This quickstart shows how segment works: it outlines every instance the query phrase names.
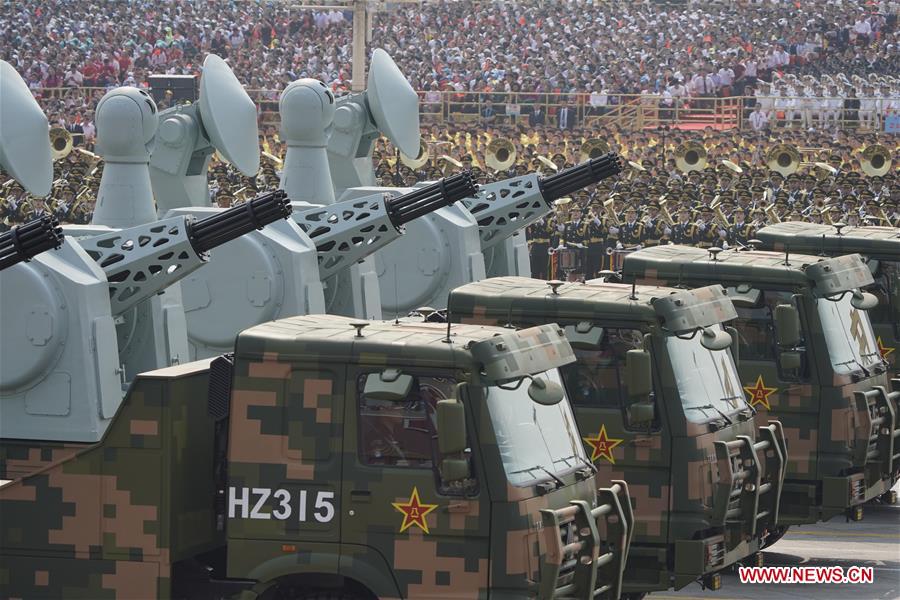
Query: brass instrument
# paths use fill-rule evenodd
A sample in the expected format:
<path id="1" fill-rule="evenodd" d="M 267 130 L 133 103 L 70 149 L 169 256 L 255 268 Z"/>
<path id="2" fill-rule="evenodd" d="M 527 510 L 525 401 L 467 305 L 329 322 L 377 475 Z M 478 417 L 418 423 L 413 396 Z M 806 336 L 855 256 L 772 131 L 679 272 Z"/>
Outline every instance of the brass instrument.
<path id="1" fill-rule="evenodd" d="M 495 171 L 504 171 L 508 169 L 514 164 L 517 154 L 514 144 L 509 140 L 502 138 L 498 138 L 491 140 L 486 149 L 485 156 L 485 165 Z"/>
<path id="2" fill-rule="evenodd" d="M 707 164 L 707 152 L 703 144 L 695 141 L 689 141 L 681 144 L 675 149 L 674 154 L 676 166 L 681 173 L 703 170 Z"/>
<path id="3" fill-rule="evenodd" d="M 871 144 L 862 150 L 859 157 L 861 168 L 866 175 L 870 177 L 881 176 L 885 175 L 891 168 L 893 162 L 890 151 L 884 145 L 878 144 Z"/>
<path id="4" fill-rule="evenodd" d="M 729 221 L 725 216 L 721 209 L 721 206 L 716 206 L 714 209 L 714 213 L 718 222 L 722 228 L 727 230 L 730 225 Z"/>
<path id="5" fill-rule="evenodd" d="M 73 150 L 73 139 L 71 133 L 63 127 L 55 126 L 50 129 L 49 134 L 52 160 L 55 161 L 65 158 Z"/>
<path id="6" fill-rule="evenodd" d="M 608 199 L 602 203 L 610 221 L 614 226 L 619 227 L 621 223 L 620 222 L 618 216 L 615 211 L 614 204 L 614 199 Z"/>
<path id="7" fill-rule="evenodd" d="M 738 165 L 730 160 L 726 159 L 721 161 L 721 164 L 730 170 L 737 174 L 743 174 L 743 169 Z"/>
<path id="8" fill-rule="evenodd" d="M 591 159 L 597 158 L 609 152 L 610 148 L 609 143 L 602 139 L 598 138 L 592 138 L 581 144 L 580 151 L 579 162 L 584 162 Z"/>
<path id="9" fill-rule="evenodd" d="M 767 151 L 765 157 L 765 161 L 769 169 L 780 173 L 781 175 L 786 176 L 795 172 L 801 167 L 801 155 L 798 149 L 792 145 L 788 144 L 777 144 Z"/>
<path id="10" fill-rule="evenodd" d="M 404 165 L 415 171 L 424 166 L 430 158 L 430 154 L 427 146 L 425 140 L 420 140 L 418 155 L 415 157 L 410 157 L 401 152 L 400 155 L 400 162 Z"/>
<path id="11" fill-rule="evenodd" d="M 268 152 L 261 152 L 261 156 L 270 162 L 276 167 L 283 167 L 283 159 L 280 158 Z"/>
<path id="12" fill-rule="evenodd" d="M 554 171 L 554 172 L 558 172 L 559 168 L 556 164 L 551 161 L 548 157 L 542 155 L 538 155 L 536 158 L 543 164 Z"/>
<path id="13" fill-rule="evenodd" d="M 667 208 L 667 199 L 661 197 L 659 201 L 660 207 L 660 214 L 663 218 L 663 221 L 666 222 L 669 227 L 673 227 L 675 224 L 675 222 Z"/>

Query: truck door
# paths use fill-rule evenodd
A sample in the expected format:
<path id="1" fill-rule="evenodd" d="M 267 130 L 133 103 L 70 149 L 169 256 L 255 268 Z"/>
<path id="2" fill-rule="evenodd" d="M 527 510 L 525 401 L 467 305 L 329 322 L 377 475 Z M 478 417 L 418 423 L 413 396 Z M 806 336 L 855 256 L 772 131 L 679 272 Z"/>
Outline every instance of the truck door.
<path id="1" fill-rule="evenodd" d="M 447 373 L 402 368 L 402 377 L 412 377 L 406 395 L 388 398 L 389 394 L 374 394 L 366 391 L 366 378 L 381 376 L 381 369 L 349 370 L 344 443 L 344 459 L 342 533 L 342 564 L 349 568 L 361 563 L 382 573 L 392 573 L 403 598 L 460 598 L 487 597 L 490 506 L 485 485 L 479 485 L 479 474 L 471 458 L 471 479 L 448 487 L 442 483 L 439 473 L 440 456 L 437 445 L 436 402 L 455 397 L 457 381 Z"/>
<path id="2" fill-rule="evenodd" d="M 627 417 L 629 397 L 624 374 L 626 352 L 642 347 L 642 332 L 638 329 L 623 327 L 596 327 L 595 339 L 589 342 L 586 336 L 581 343 L 572 342 L 578 361 L 561 369 L 575 412 L 577 423 L 590 458 L 599 469 L 598 480 L 603 485 L 611 479 L 625 479 L 628 483 L 635 514 L 635 530 L 634 543 L 665 543 L 668 533 L 670 450 L 671 436 L 662 424 L 664 419 L 660 406 L 656 405 L 656 416 L 652 423 L 638 428 L 631 425 Z"/>

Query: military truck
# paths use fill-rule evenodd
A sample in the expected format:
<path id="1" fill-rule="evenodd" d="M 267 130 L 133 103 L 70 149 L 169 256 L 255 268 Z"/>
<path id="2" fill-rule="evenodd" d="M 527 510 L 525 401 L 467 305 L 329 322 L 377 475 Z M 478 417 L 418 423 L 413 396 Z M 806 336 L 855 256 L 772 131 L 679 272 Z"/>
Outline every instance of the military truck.
<path id="1" fill-rule="evenodd" d="M 764 227 L 757 232 L 757 238 L 762 241 L 764 248 L 779 251 L 788 251 L 835 256 L 855 253 L 860 254 L 867 263 L 874 276 L 875 284 L 870 290 L 879 298 L 879 305 L 868 312 L 881 356 L 890 364 L 893 377 L 900 375 L 897 349 L 900 345 L 900 229 L 882 226 L 848 227 L 841 224 L 829 225 L 798 222 L 785 222 Z"/>
<path id="2" fill-rule="evenodd" d="M 663 246 L 639 250 L 626 257 L 622 274 L 628 282 L 696 287 L 716 282 L 726 286 L 739 314 L 735 324 L 739 341 L 739 371 L 743 390 L 761 419 L 777 418 L 783 426 L 789 452 L 779 519 L 779 535 L 786 526 L 823 521 L 844 513 L 854 520 L 862 519 L 862 503 L 890 492 L 900 468 L 896 442 L 898 435 L 897 402 L 900 395 L 896 379 L 890 389 L 886 364 L 879 351 L 867 312 L 878 303 L 873 295 L 859 290 L 873 283 L 872 273 L 857 254 L 833 258 L 771 251 L 706 250 L 684 246 Z"/>
<path id="3" fill-rule="evenodd" d="M 744 399 L 736 367 L 728 350 L 731 338 L 722 325 L 738 315 L 721 286 L 712 286 L 691 291 L 610 283 L 566 283 L 504 276 L 462 286 L 451 293 L 447 315 L 452 322 L 527 327 L 553 322 L 564 328 L 578 361 L 560 368 L 582 437 L 601 478 L 624 478 L 629 482 L 635 518 L 635 530 L 624 578 L 624 590 L 631 594 L 682 587 L 698 579 L 707 587 L 717 588 L 722 582 L 718 572 L 738 561 L 756 562 L 765 537 L 776 527 L 786 451 L 781 425 L 775 420 L 759 428 L 753 422 L 753 410 Z"/>
<path id="4" fill-rule="evenodd" d="M 135 381 L 101 441 L 0 487 L 0 597 L 195 598 L 243 593 L 241 598 L 445 598 L 462 595 L 484 598 L 618 598 L 633 520 L 624 481 L 599 490 L 595 470 L 585 455 L 558 369 L 576 358 L 559 327 L 549 325 L 516 332 L 488 327 L 352 321 L 342 316 L 297 316 L 256 326 L 238 334 L 234 354 L 142 373 Z"/>

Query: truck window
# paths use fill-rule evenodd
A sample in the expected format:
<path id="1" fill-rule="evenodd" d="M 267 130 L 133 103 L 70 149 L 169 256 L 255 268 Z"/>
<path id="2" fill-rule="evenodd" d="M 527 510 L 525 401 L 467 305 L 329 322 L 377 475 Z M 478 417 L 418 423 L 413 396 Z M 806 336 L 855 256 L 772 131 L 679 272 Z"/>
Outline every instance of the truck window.
<path id="1" fill-rule="evenodd" d="M 625 401 L 624 376 L 625 358 L 628 350 L 642 348 L 642 335 L 640 330 L 627 328 L 606 328 L 598 346 L 592 348 L 574 347 L 577 362 L 565 366 L 560 369 L 568 392 L 574 405 L 590 407 L 618 407 Z"/>
<path id="2" fill-rule="evenodd" d="M 357 396 L 359 400 L 359 449 L 360 459 L 363 464 L 373 465 L 430 469 L 434 467 L 436 453 L 436 403 L 440 400 L 455 397 L 456 383 L 455 379 L 415 375 L 409 394 L 403 401 L 389 401 L 366 398 L 363 394 L 367 374 L 360 375 L 357 381 Z"/>
<path id="3" fill-rule="evenodd" d="M 733 323 L 739 334 L 739 355 L 741 359 L 770 361 L 774 359 L 776 348 L 775 326 L 773 317 L 776 306 L 780 304 L 793 304 L 791 292 L 770 290 L 762 293 L 760 297 L 760 304 L 754 307 L 736 306 L 738 317 Z"/>

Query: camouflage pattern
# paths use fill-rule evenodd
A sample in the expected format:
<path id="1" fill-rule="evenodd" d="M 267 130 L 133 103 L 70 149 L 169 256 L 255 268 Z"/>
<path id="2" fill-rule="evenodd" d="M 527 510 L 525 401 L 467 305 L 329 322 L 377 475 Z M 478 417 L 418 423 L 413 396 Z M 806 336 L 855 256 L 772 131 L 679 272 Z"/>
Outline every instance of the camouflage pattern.
<path id="1" fill-rule="evenodd" d="M 879 306 L 869 312 L 881 354 L 889 364 L 893 378 L 900 376 L 897 348 L 900 347 L 900 232 L 897 228 L 878 226 L 854 227 L 842 227 L 839 232 L 834 226 L 800 222 L 786 222 L 768 226 L 759 230 L 757 236 L 763 243 L 765 248 L 782 252 L 789 251 L 836 256 L 854 253 L 860 254 L 867 261 L 875 279 L 875 284 L 870 290 L 879 298 Z"/>
<path id="2" fill-rule="evenodd" d="M 132 385 L 118 413 L 100 443 L 84 447 L 0 488 L 0 598 L 170 598 L 172 564 L 222 545 L 222 534 L 216 531 L 213 502 L 215 491 L 212 475 L 213 421 L 206 414 L 206 403 L 195 401 L 207 394 L 206 362 L 198 362 L 141 375 Z"/>
<path id="3" fill-rule="evenodd" d="M 739 372 L 748 400 L 758 412 L 757 420 L 776 418 L 783 424 L 789 453 L 780 517 L 781 525 L 811 523 L 829 519 L 888 491 L 900 476 L 900 465 L 886 456 L 895 452 L 891 437 L 898 428 L 897 409 L 899 394 L 890 390 L 886 363 L 876 359 L 870 368 L 838 373 L 826 341 L 826 326 L 816 308 L 816 298 L 872 284 L 872 274 L 857 254 L 834 258 L 797 254 L 777 252 L 728 250 L 713 254 L 698 248 L 672 246 L 641 250 L 626 257 L 623 273 L 625 280 L 645 284 L 666 284 L 691 287 L 720 283 L 739 296 L 741 287 L 764 292 L 764 302 L 756 307 L 745 307 L 734 297 L 741 317 L 735 322 L 740 341 Z M 791 304 L 799 310 L 804 345 L 801 353 L 802 367 L 798 373 L 783 372 L 779 365 L 773 313 L 778 304 Z M 865 334 L 869 319 L 864 311 L 853 310 L 851 317 L 857 320 L 854 340 L 869 346 Z"/>
<path id="4" fill-rule="evenodd" d="M 626 592 L 679 589 L 707 574 L 716 572 L 760 550 L 768 530 L 775 526 L 785 450 L 779 425 L 757 428 L 748 409 L 732 417 L 734 423 L 718 428 L 686 418 L 665 340 L 671 331 L 691 331 L 720 324 L 737 316 L 733 306 L 720 286 L 688 291 L 667 288 L 606 283 L 562 283 L 504 276 L 462 286 L 451 294 L 448 311 L 450 322 L 525 327 L 552 322 L 564 327 L 580 361 L 565 379 L 574 406 L 578 425 L 601 479 L 627 479 L 635 517 L 635 529 L 625 575 Z M 657 420 L 650 428 L 631 425 L 620 402 L 604 403 L 600 396 L 628 385 L 608 369 L 589 370 L 587 349 L 597 344 L 581 324 L 602 328 L 634 331 L 634 347 L 649 349 L 655 365 L 653 379 Z M 744 500 L 758 503 L 760 517 L 751 509 L 729 512 L 722 507 L 733 508 L 732 491 L 743 487 L 743 477 L 732 478 L 732 455 L 741 448 L 745 459 L 759 466 L 759 480 L 770 484 L 760 496 L 743 492 Z M 593 378 L 590 394 L 579 394 L 574 390 L 589 373 Z M 730 353 L 721 350 L 717 358 L 731 363 Z M 724 447 L 732 449 L 719 459 Z"/>
<path id="5" fill-rule="evenodd" d="M 317 315 L 265 323 L 238 336 L 228 418 L 218 421 L 208 414 L 205 398 L 210 388 L 210 361 L 202 361 L 138 375 L 103 439 L 0 488 L 0 598 L 118 598 L 192 596 L 177 575 L 197 560 L 218 557 L 212 576 L 245 586 L 242 598 L 252 598 L 274 588 L 341 589 L 370 593 L 380 598 L 546 598 L 559 585 L 577 581 L 574 597 L 618 598 L 632 524 L 624 481 L 598 491 L 596 476 L 586 465 L 560 474 L 561 487 L 550 481 L 524 487 L 507 482 L 492 419 L 484 400 L 484 365 L 474 358 L 473 348 L 506 362 L 511 371 L 535 373 L 572 360 L 572 350 L 555 325 L 518 333 L 488 327 L 458 326 L 448 330 L 445 325 L 372 323 L 364 328 L 348 318 Z M 441 380 L 448 395 L 465 404 L 472 474 L 465 487 L 446 488 L 432 468 L 363 464 L 359 376 L 392 368 Z M 421 414 L 402 419 L 404 429 L 425 427 Z"/>

